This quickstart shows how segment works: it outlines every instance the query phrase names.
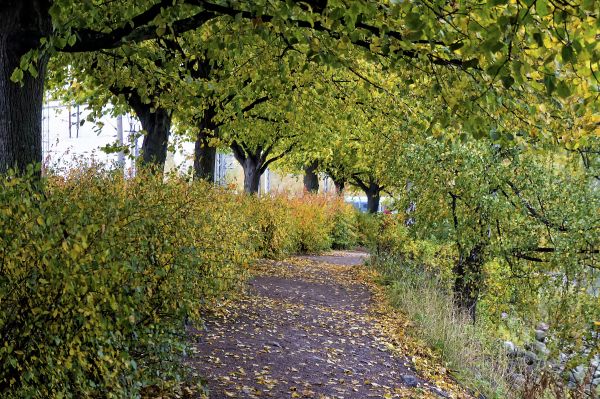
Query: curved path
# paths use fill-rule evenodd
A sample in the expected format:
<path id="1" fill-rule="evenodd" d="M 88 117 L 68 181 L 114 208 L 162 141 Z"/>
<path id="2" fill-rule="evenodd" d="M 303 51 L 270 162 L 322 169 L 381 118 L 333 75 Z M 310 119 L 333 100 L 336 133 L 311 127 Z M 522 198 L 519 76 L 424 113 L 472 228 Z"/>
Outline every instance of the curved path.
<path id="1" fill-rule="evenodd" d="M 447 396 L 442 392 L 416 376 L 409 361 L 388 351 L 383 334 L 375 326 L 369 315 L 371 296 L 369 290 L 355 278 L 356 270 L 366 257 L 365 253 L 337 251 L 328 255 L 296 257 L 282 262 L 264 261 L 259 264 L 257 275 L 250 280 L 248 292 L 226 310 L 226 317 L 207 320 L 204 330 L 194 330 L 195 354 L 191 360 L 198 373 L 205 377 L 210 398 L 342 398 L 349 399 Z"/>

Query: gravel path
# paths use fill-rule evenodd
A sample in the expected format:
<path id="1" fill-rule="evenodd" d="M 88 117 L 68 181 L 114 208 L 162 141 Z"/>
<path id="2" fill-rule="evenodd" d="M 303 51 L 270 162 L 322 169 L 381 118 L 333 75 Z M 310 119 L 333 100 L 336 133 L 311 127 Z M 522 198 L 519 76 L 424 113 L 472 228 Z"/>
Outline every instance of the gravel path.
<path id="1" fill-rule="evenodd" d="M 335 252 L 329 255 L 296 257 L 283 262 L 264 261 L 259 267 L 259 272 L 249 283 L 248 293 L 231 307 L 229 316 L 208 320 L 204 330 L 194 330 L 195 354 L 191 360 L 199 374 L 205 376 L 210 398 L 340 398 L 351 399 L 417 397 L 414 392 L 433 393 L 445 396 L 442 392 L 428 385 L 416 375 L 407 359 L 395 355 L 385 347 L 385 339 L 369 318 L 370 291 L 353 278 L 353 270 L 363 263 L 366 254 L 358 252 Z"/>

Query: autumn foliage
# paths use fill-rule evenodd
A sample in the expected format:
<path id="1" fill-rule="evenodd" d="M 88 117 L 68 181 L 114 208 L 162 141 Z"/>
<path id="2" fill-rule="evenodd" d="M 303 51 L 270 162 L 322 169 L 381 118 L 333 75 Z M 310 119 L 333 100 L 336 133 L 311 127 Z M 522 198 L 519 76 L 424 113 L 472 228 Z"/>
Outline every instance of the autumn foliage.
<path id="1" fill-rule="evenodd" d="M 333 241 L 336 213 L 353 211 L 348 206 L 322 197 L 289 198 L 284 197 L 260 198 L 245 196 L 176 178 L 167 179 L 144 175 L 128 179 L 117 173 L 78 169 L 66 177 L 52 177 L 40 183 L 33 183 L 26 177 L 8 176 L 0 181 L 0 200 L 3 205 L 0 215 L 0 304 L 0 331 L 4 340 L 0 349 L 0 392 L 2 397 L 86 397 L 102 391 L 105 397 L 134 397 L 148 387 L 167 387 L 178 383 L 184 376 L 181 360 L 185 353 L 186 325 L 199 322 L 228 293 L 244 281 L 246 266 L 257 257 L 280 257 L 302 250 L 313 252 L 329 249 Z"/>

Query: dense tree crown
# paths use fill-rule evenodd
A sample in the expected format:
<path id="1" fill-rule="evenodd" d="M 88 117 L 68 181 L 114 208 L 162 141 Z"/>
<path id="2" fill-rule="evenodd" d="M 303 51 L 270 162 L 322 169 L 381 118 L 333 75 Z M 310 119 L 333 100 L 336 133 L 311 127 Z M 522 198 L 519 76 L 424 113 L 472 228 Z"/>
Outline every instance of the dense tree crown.
<path id="1" fill-rule="evenodd" d="M 284 242 L 285 215 L 291 212 L 300 227 L 293 237 L 304 239 L 318 219 L 329 219 L 299 201 L 291 211 L 277 208 L 278 198 L 268 198 L 259 212 L 261 198 L 212 196 L 210 187 L 181 181 L 166 185 L 161 176 L 172 138 L 194 142 L 194 179 L 213 181 L 216 150 L 229 151 L 244 168 L 244 192 L 257 194 L 261 175 L 269 168 L 302 174 L 307 191 L 318 191 L 318 176 L 330 176 L 340 194 L 344 189 L 365 194 L 369 212 L 376 214 L 383 196 L 394 213 L 375 220 L 372 235 L 400 239 L 406 246 L 393 247 L 402 262 L 414 263 L 417 246 L 428 260 L 450 259 L 440 271 L 457 308 L 475 320 L 498 320 L 503 313 L 524 326 L 542 318 L 551 323 L 558 337 L 578 354 L 591 341 L 593 324 L 600 313 L 598 298 L 589 292 L 598 282 L 600 237 L 600 2 L 593 0 L 460 0 L 451 2 L 435 0 L 141 0 L 85 1 L 63 0 L 1 0 L 0 5 L 0 167 L 2 192 L 15 208 L 2 216 L 12 221 L 22 210 L 20 199 L 26 198 L 32 216 L 22 216 L 43 235 L 53 222 L 37 204 L 49 202 L 49 213 L 61 227 L 63 214 L 74 215 L 68 226 L 78 233 L 87 217 L 97 221 L 83 237 L 91 242 L 113 227 L 103 219 L 123 224 L 140 280 L 148 278 L 143 267 L 149 261 L 157 277 L 174 258 L 194 262 L 205 230 L 218 223 L 213 251 L 218 254 L 223 215 L 234 215 L 236 206 L 254 206 L 232 231 L 241 236 L 258 230 L 263 244 L 232 243 L 231 263 L 247 261 L 236 253 L 241 247 Z M 65 101 L 90 105 L 92 120 L 107 112 L 136 114 L 142 125 L 143 144 L 139 164 L 153 172 L 137 183 L 143 195 L 131 194 L 124 178 L 115 186 L 112 175 L 90 180 L 93 194 L 59 185 L 50 193 L 36 187 L 40 173 L 31 172 L 41 161 L 41 110 L 45 93 Z M 56 276 L 64 274 L 62 256 L 84 256 L 94 272 L 109 254 L 119 270 L 130 266 L 108 241 L 95 258 L 81 250 L 68 252 L 69 230 L 52 229 L 57 245 Z M 306 252 L 330 247 L 328 234 L 314 233 L 318 246 L 301 245 Z M 189 316 L 182 310 L 161 334 L 177 330 Z M 13 364 L 0 386 L 4 390 L 23 371 Z M 347 226 L 358 217 L 349 211 L 331 223 Z M 130 291 L 140 293 L 163 280 L 141 283 Z M 194 198 L 212 201 L 209 213 Z M 184 272 L 204 279 L 186 262 Z M 188 217 L 170 225 L 169 217 L 175 214 Z M 12 186 L 15 181 L 28 192 L 25 197 Z M 144 320 L 149 331 L 155 328 L 152 316 Z M 25 244 L 29 235 L 11 230 Z M 111 207 L 106 217 L 96 203 Z M 123 195 L 105 195 L 117 186 Z M 148 202 L 153 211 L 137 213 Z M 83 206 L 66 199 L 81 197 Z M 188 281 L 183 273 L 172 282 Z M 153 314 L 161 308 L 149 302 Z M 32 348 L 23 334 L 23 347 Z"/>
<path id="2" fill-rule="evenodd" d="M 142 121 L 147 121 L 144 161 L 162 163 L 161 151 L 179 101 L 188 94 L 205 99 L 214 95 L 212 86 L 204 86 L 207 70 L 219 64 L 223 55 L 237 59 L 253 45 L 252 38 L 258 35 L 274 50 L 284 44 L 278 65 L 293 74 L 298 62 L 357 71 L 354 64 L 360 59 L 377 67 L 382 78 L 393 73 L 403 77 L 390 91 L 391 97 L 406 97 L 406 91 L 415 91 L 437 99 L 437 115 L 430 122 L 431 128 L 444 133 L 450 125 L 460 124 L 460 133 L 479 137 L 491 135 L 495 139 L 522 137 L 547 137 L 576 146 L 598 132 L 598 4 L 589 0 L 573 3 L 504 1 L 443 3 L 429 2 L 359 1 L 348 4 L 341 1 L 295 1 L 212 2 L 199 0 L 119 1 L 105 3 L 35 0 L 5 2 L 2 8 L 3 27 L 2 36 L 8 39 L 23 38 L 28 40 L 4 40 L 6 54 L 3 81 L 2 137 L 4 150 L 3 168 L 41 159 L 39 146 L 24 143 L 39 141 L 39 124 L 33 108 L 41 106 L 41 83 L 45 76 L 47 61 L 59 54 L 78 54 L 74 59 L 67 57 L 67 64 L 76 62 L 76 73 L 87 70 L 114 95 L 124 95 Z M 253 71 L 251 87 L 257 92 L 277 89 L 268 85 L 278 76 L 268 72 L 269 67 Z M 30 124 L 17 127 L 9 121 L 29 105 L 34 116 Z M 268 64 L 271 55 L 256 53 L 255 57 Z M 24 86 L 17 91 L 8 78 Z M 282 87 L 290 88 L 294 85 L 284 79 Z M 203 109 L 211 101 L 199 101 Z M 22 105 L 21 97 L 32 100 Z M 143 110 L 139 103 L 151 106 Z"/>

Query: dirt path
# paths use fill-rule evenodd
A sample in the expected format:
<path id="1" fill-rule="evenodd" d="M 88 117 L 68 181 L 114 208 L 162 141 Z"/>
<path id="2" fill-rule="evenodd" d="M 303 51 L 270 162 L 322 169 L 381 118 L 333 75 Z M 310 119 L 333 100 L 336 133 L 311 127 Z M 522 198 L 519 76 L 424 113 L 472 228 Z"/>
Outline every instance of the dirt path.
<path id="1" fill-rule="evenodd" d="M 358 252 L 335 252 L 329 255 L 298 257 L 282 262 L 264 262 L 259 265 L 257 275 L 250 281 L 247 295 L 228 309 L 229 316 L 207 321 L 205 330 L 195 331 L 196 352 L 192 361 L 199 374 L 205 376 L 210 398 L 342 398 L 346 399 L 420 397 L 427 395 L 446 396 L 439 389 L 430 386 L 417 376 L 408 360 L 393 354 L 386 346 L 386 340 L 370 318 L 369 312 L 371 296 L 369 290 L 354 278 L 356 270 L 364 261 L 365 254 Z"/>

